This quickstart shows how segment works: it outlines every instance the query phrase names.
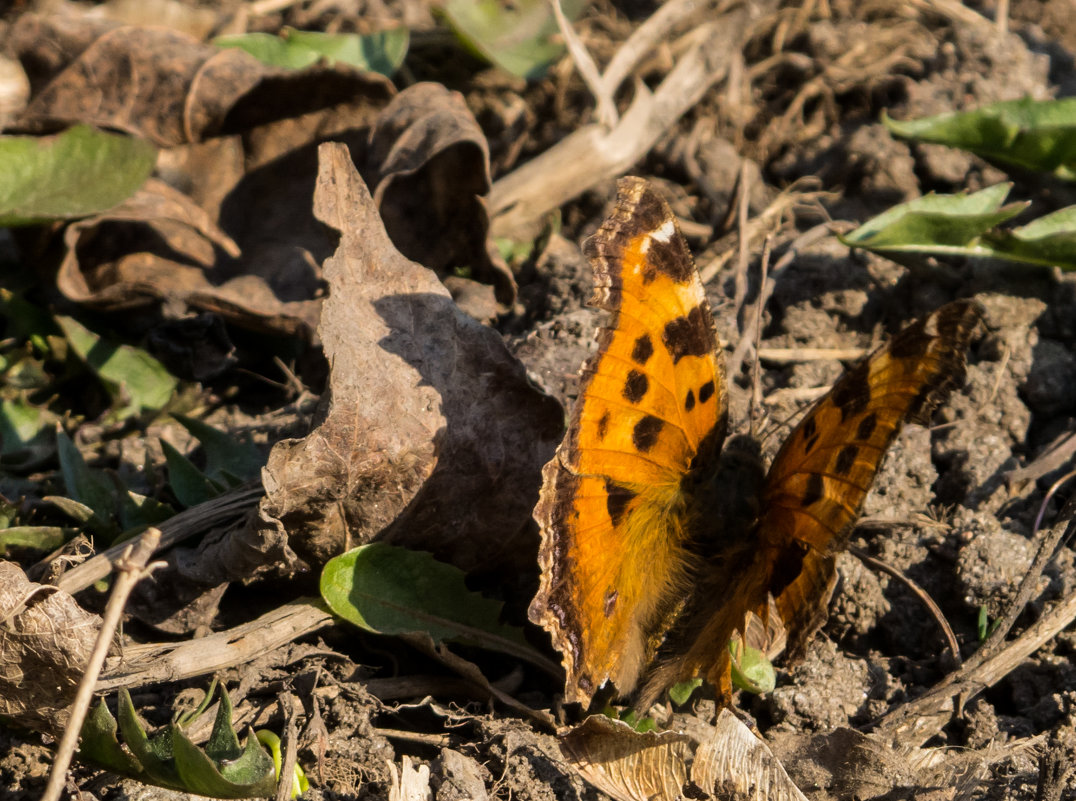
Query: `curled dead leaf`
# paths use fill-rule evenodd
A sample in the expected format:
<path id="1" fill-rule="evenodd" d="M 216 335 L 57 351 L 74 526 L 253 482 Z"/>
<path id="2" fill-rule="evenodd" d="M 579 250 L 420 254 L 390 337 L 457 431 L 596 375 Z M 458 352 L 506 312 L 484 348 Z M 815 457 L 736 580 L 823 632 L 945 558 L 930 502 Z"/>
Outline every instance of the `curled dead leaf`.
<path id="1" fill-rule="evenodd" d="M 471 278 L 494 287 L 496 299 L 505 308 L 515 300 L 516 285 L 513 276 L 501 257 L 487 247 L 490 220 L 485 200 L 491 188 L 488 145 L 482 132 L 460 94 L 435 83 L 419 83 L 409 87 L 392 100 L 379 116 L 371 134 L 369 160 L 373 196 L 389 234 L 403 255 L 435 271 L 443 279 L 457 271 L 466 271 Z"/>
<path id="2" fill-rule="evenodd" d="M 376 93 L 386 100 L 392 93 L 391 83 L 385 77 L 340 65 L 293 71 L 270 67 L 240 50 L 215 48 L 177 31 L 156 27 L 118 26 L 113 23 L 89 23 L 85 18 L 23 14 L 12 27 L 8 45 L 23 64 L 32 85 L 32 98 L 17 122 L 25 130 L 47 130 L 79 122 L 125 131 L 168 147 L 244 131 L 281 119 L 288 119 Z"/>
<path id="3" fill-rule="evenodd" d="M 722 709 L 715 726 L 710 726 L 695 718 L 678 718 L 683 730 L 641 733 L 623 722 L 599 715 L 590 716 L 581 724 L 561 736 L 561 747 L 567 759 L 589 783 L 619 801 L 677 801 L 684 798 L 730 801 L 806 801 L 805 796 L 797 789 L 767 745 L 753 733 L 728 709 Z"/>
<path id="4" fill-rule="evenodd" d="M 314 564 L 373 538 L 426 551 L 465 570 L 505 567 L 534 571 L 534 544 L 528 522 L 536 499 L 540 467 L 549 458 L 561 433 L 563 416 L 559 404 L 535 389 L 498 334 L 461 313 L 432 272 L 404 257 L 393 246 L 370 195 L 342 144 L 322 144 L 314 211 L 323 222 L 342 233 L 339 248 L 323 267 L 330 291 L 318 329 L 331 367 L 329 396 L 318 427 L 304 439 L 281 442 L 274 449 L 262 477 L 268 494 L 260 509 L 263 525 L 284 527 L 296 552 Z"/>
<path id="5" fill-rule="evenodd" d="M 101 618 L 82 609 L 69 594 L 52 587 L 31 582 L 16 564 L 0 560 L 0 715 L 31 727 L 55 733 L 62 730 L 68 705 L 73 700 L 78 684 L 95 642 Z"/>

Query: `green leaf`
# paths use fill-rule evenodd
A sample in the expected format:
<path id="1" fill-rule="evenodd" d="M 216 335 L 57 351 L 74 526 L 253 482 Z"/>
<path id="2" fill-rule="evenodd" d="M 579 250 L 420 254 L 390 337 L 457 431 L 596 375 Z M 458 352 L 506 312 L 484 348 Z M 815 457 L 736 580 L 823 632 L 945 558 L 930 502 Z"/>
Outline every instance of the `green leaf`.
<path id="1" fill-rule="evenodd" d="M 995 103 L 972 111 L 951 113 L 907 121 L 896 121 L 883 114 L 883 122 L 890 131 L 900 137 L 941 144 L 970 151 L 993 162 L 1034 171 L 1051 173 L 1066 180 L 1076 179 L 1076 98 L 1040 101 L 1029 98 Z"/>
<path id="2" fill-rule="evenodd" d="M 446 0 L 443 13 L 461 41 L 495 65 L 514 75 L 534 80 L 542 78 L 547 70 L 564 52 L 556 20 L 547 0 L 517 0 L 511 4 L 496 0 Z M 565 16 L 570 20 L 576 19 L 587 5 L 586 0 L 565 0 L 561 3 Z"/>
<path id="3" fill-rule="evenodd" d="M 238 798 L 275 795 L 276 777 L 272 758 L 260 745 L 253 731 L 248 731 L 246 748 L 242 748 L 232 726 L 233 709 L 228 695 L 222 686 L 219 705 L 210 738 L 203 750 L 193 744 L 178 725 L 172 724 L 172 740 L 176 769 L 186 789 L 199 794 L 222 798 Z"/>
<path id="4" fill-rule="evenodd" d="M 126 776 L 138 778 L 145 774 L 139 762 L 120 745 L 117 738 L 117 722 L 101 698 L 84 722 L 80 733 L 79 748 L 79 757 Z"/>
<path id="5" fill-rule="evenodd" d="M 268 730 L 257 730 L 256 735 L 259 742 L 270 750 L 278 783 L 279 782 L 283 761 L 280 738 L 274 733 Z M 294 799 L 306 792 L 309 788 L 309 782 L 301 765 L 296 760 L 292 777 L 292 785 L 290 797 Z"/>
<path id="6" fill-rule="evenodd" d="M 1012 185 L 1000 184 L 970 194 L 946 195 L 930 194 L 896 206 L 870 220 L 840 239 L 845 245 L 881 252 L 928 252 L 969 256 L 990 254 L 989 250 L 980 246 L 979 237 L 1000 223 L 1017 215 L 1027 207 L 1027 203 L 1002 204 Z"/>
<path id="7" fill-rule="evenodd" d="M 375 72 L 391 77 L 403 62 L 409 46 L 409 33 L 406 28 L 401 27 L 367 35 L 351 34 L 333 34 L 297 30 L 290 28 L 283 29 L 281 36 L 262 33 L 253 33 L 218 37 L 212 41 L 217 47 L 242 49 L 264 63 L 287 69 L 302 69 L 324 59 L 329 63 L 342 62 L 362 70 Z"/>
<path id="8" fill-rule="evenodd" d="M 41 307 L 27 301 L 21 296 L 8 289 L 0 288 L 0 319 L 4 321 L 6 335 L 29 340 L 40 354 L 49 353 L 48 337 L 58 335 L 60 331 L 49 313 Z"/>
<path id="9" fill-rule="evenodd" d="M 91 510 L 96 517 L 103 521 L 113 520 L 115 512 L 115 486 L 102 471 L 90 469 L 79 451 L 65 432 L 58 430 L 56 434 L 58 457 L 65 488 L 68 497 Z"/>
<path id="10" fill-rule="evenodd" d="M 429 554 L 372 542 L 328 561 L 321 575 L 321 595 L 334 613 L 370 632 L 394 635 L 422 632 L 429 635 L 437 643 L 447 640 L 457 640 L 516 655 L 526 645 L 520 630 L 499 623 L 501 605 L 467 589 L 462 571 L 438 561 Z"/>
<path id="11" fill-rule="evenodd" d="M 198 439 L 204 451 L 206 459 L 205 473 L 212 481 L 229 486 L 237 482 L 227 480 L 230 476 L 242 481 L 252 480 L 258 477 L 265 461 L 255 445 L 248 438 L 240 438 L 235 435 L 221 431 L 199 420 L 175 413 L 174 418 L 193 436 Z"/>
<path id="12" fill-rule="evenodd" d="M 10 548 L 23 548 L 41 551 L 51 551 L 62 545 L 70 537 L 64 528 L 48 526 L 16 526 L 0 529 L 0 555 L 5 555 Z"/>
<path id="13" fill-rule="evenodd" d="M 185 789 L 173 765 L 173 752 L 171 732 L 166 730 L 150 739 L 134 708 L 129 692 L 124 687 L 120 692 L 118 707 L 118 723 L 125 745 L 141 766 L 150 783 L 173 789 Z"/>
<path id="14" fill-rule="evenodd" d="M 997 257 L 1027 263 L 1059 267 L 1068 271 L 1076 269 L 1076 206 L 1069 206 L 1035 220 L 1024 226 L 1007 231 L 992 231 L 984 235 L 984 244 L 992 248 Z"/>
<path id="15" fill-rule="evenodd" d="M 752 694 L 762 694 L 772 692 L 776 684 L 776 675 L 772 664 L 763 652 L 745 644 L 741 638 L 735 637 L 729 642 L 729 650 L 731 657 L 731 677 L 733 685 Z"/>
<path id="16" fill-rule="evenodd" d="M 676 705 L 681 706 L 686 703 L 694 692 L 704 681 L 700 678 L 695 678 L 676 683 L 667 691 L 670 698 Z"/>
<path id="17" fill-rule="evenodd" d="M 123 531 L 122 539 L 127 539 L 150 526 L 161 523 L 175 515 L 175 510 L 169 505 L 126 489 L 122 487 L 116 487 L 116 493 L 120 500 L 120 508 L 118 514 L 120 525 Z M 117 477 L 116 484 L 120 483 Z"/>
<path id="18" fill-rule="evenodd" d="M 188 459 L 168 442 L 162 439 L 161 444 L 165 456 L 168 472 L 168 483 L 177 499 L 183 507 L 188 508 L 211 499 L 219 495 L 221 490 Z"/>
<path id="19" fill-rule="evenodd" d="M 117 737 L 117 722 L 102 701 L 84 723 L 80 735 L 80 757 L 113 771 L 148 784 L 221 798 L 249 798 L 270 796 L 275 793 L 276 781 L 272 758 L 261 747 L 253 732 L 248 733 L 246 747 L 241 747 L 233 729 L 231 701 L 222 687 L 218 710 L 210 740 L 203 749 L 191 743 L 180 725 L 174 723 L 152 737 L 147 735 L 126 689 L 120 691 L 118 728 L 123 738 L 122 746 Z"/>
<path id="20" fill-rule="evenodd" d="M 6 466 L 17 469 L 23 469 L 40 463 L 51 457 L 56 448 L 54 431 L 58 416 L 46 409 L 29 404 L 22 398 L 0 401 L 0 460 Z"/>
<path id="21" fill-rule="evenodd" d="M 914 253 L 1000 259 L 1036 265 L 1056 266 L 1065 270 L 1076 270 L 1076 206 L 1067 207 L 1011 230 L 997 228 L 999 224 L 1017 215 L 1027 207 L 1027 203 L 1002 204 L 1011 185 L 999 184 L 972 194 L 948 195 L 928 195 L 892 208 L 839 239 L 846 245 L 884 253 Z"/>
<path id="22" fill-rule="evenodd" d="M 58 135 L 45 137 L 0 136 L 0 226 L 28 225 L 51 220 L 81 217 L 100 212 L 112 207 L 133 194 L 148 178 L 156 162 L 156 149 L 149 142 L 124 135 L 104 132 L 80 125 Z"/>
<path id="23" fill-rule="evenodd" d="M 109 341 L 99 336 L 72 318 L 60 316 L 56 319 L 73 349 L 88 365 L 98 377 L 115 400 L 122 405 L 116 414 L 121 417 L 147 410 L 160 410 L 170 400 L 177 386 L 177 380 L 169 374 L 162 364 L 143 350 Z"/>

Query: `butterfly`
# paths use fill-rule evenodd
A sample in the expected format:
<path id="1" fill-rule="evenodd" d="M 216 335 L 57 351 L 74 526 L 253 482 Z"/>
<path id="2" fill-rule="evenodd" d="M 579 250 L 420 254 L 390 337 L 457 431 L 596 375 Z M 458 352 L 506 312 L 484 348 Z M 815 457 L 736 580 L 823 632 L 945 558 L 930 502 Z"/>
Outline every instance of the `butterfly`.
<path id="1" fill-rule="evenodd" d="M 764 622 L 779 615 L 792 654 L 799 654 L 822 623 L 835 581 L 835 554 L 842 550 L 886 450 L 906 422 L 928 423 L 933 412 L 964 381 L 966 350 L 982 322 L 982 308 L 972 300 L 954 301 L 913 323 L 845 374 L 807 413 L 781 446 L 767 473 L 751 449 L 723 447 L 728 429 L 728 400 L 723 353 L 698 271 L 670 208 L 643 178 L 621 178 L 615 210 L 585 246 L 594 271 L 592 304 L 611 313 L 598 334 L 598 352 L 583 365 L 579 394 L 564 439 L 543 472 L 543 484 L 534 515 L 541 529 L 540 587 L 529 608 L 529 619 L 548 630 L 566 668 L 565 701 L 588 705 L 602 686 L 611 682 L 618 697 L 633 695 L 643 710 L 674 683 L 696 677 L 708 679 L 724 703 L 731 695 L 729 641 L 753 616 Z"/>

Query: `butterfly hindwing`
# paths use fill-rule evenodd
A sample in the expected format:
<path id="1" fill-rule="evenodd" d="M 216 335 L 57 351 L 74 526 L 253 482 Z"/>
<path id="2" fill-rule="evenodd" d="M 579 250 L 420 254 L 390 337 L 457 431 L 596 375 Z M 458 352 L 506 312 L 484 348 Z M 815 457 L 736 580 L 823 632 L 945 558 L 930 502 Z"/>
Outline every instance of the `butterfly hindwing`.
<path id="1" fill-rule="evenodd" d="M 888 447 L 906 422 L 928 423 L 933 412 L 965 378 L 965 353 L 982 320 L 983 311 L 975 301 L 956 301 L 911 324 L 883 347 L 851 369 L 807 413 L 782 446 L 768 471 L 760 501 L 753 560 L 725 582 L 727 590 L 706 601 L 708 610 L 686 650 L 654 669 L 642 693 L 643 707 L 674 682 L 704 675 L 726 701 L 731 690 L 727 642 L 750 613 L 765 619 L 774 608 L 787 631 L 789 653 L 799 655 L 807 641 L 825 620 L 827 603 L 835 582 L 835 553 L 843 548 Z"/>
<path id="2" fill-rule="evenodd" d="M 804 617 L 804 609 L 824 606 L 832 587 L 833 554 L 844 547 L 846 539 L 878 471 L 883 456 L 905 423 L 928 424 L 933 413 L 964 380 L 967 348 L 982 324 L 983 310 L 977 302 L 960 299 L 912 323 L 878 351 L 848 371 L 825 397 L 813 406 L 783 444 L 768 473 L 762 499 L 759 535 L 762 550 L 785 554 L 799 550 L 804 554 L 804 567 L 794 575 L 775 574 L 772 588 L 782 615 Z M 799 627 L 790 627 L 790 652 L 799 652 L 820 621 L 808 626 L 801 619 Z"/>
<path id="3" fill-rule="evenodd" d="M 567 700 L 587 703 L 604 680 L 612 680 L 621 694 L 631 691 L 647 663 L 664 621 L 688 588 L 682 482 L 700 451 L 719 449 L 726 425 L 726 400 L 722 359 L 704 290 L 687 247 L 668 205 L 642 179 L 621 179 L 615 211 L 586 246 L 596 277 L 591 304 L 611 312 L 611 318 L 599 332 L 599 352 L 583 366 L 579 398 L 571 414 L 568 435 L 543 473 L 543 486 L 535 514 L 542 532 L 540 589 L 530 608 L 530 619 L 548 629 L 565 660 Z"/>

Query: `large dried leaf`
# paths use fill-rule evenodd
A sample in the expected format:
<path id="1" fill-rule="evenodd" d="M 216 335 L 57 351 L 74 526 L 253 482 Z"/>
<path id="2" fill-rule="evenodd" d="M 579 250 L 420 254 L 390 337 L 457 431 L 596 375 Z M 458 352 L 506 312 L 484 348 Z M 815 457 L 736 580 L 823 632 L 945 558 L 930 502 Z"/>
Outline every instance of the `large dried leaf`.
<path id="1" fill-rule="evenodd" d="M 232 269 L 214 268 L 221 253 L 239 256 L 238 246 L 190 199 L 162 182 L 151 179 L 136 195 L 106 213 L 70 225 L 65 232 L 67 251 L 57 277 L 58 288 L 70 299 L 109 312 L 157 301 L 182 302 L 193 308 L 214 312 L 250 328 L 296 334 L 314 328 L 320 306 L 313 298 L 318 283 L 309 269 L 293 272 L 289 282 L 247 271 L 245 262 L 231 261 Z"/>
<path id="2" fill-rule="evenodd" d="M 374 198 L 390 237 L 403 255 L 437 272 L 440 277 L 462 273 L 477 281 L 494 286 L 497 302 L 508 307 L 515 298 L 515 282 L 504 261 L 488 247 L 489 216 L 484 199 L 490 192 L 489 154 L 486 139 L 460 94 L 435 83 L 420 83 L 408 88 L 391 101 L 378 118 L 371 136 L 369 162 Z"/>
<path id="3" fill-rule="evenodd" d="M 298 117 L 372 92 L 391 95 L 391 87 L 382 76 L 358 71 L 345 65 L 314 67 L 298 72 L 268 66 L 241 50 L 216 48 L 166 28 L 89 24 L 84 18 L 46 17 L 25 13 L 13 24 L 8 44 L 26 68 L 32 87 L 32 99 L 18 120 L 20 127 L 43 130 L 80 122 L 127 131 L 167 147 L 243 131 L 281 119 Z"/>
<path id="4" fill-rule="evenodd" d="M 561 737 L 562 749 L 570 762 L 589 783 L 619 801 L 677 801 L 684 798 L 732 801 L 806 801 L 767 746 L 732 713 L 725 709 L 720 712 L 716 726 L 709 726 L 696 719 L 682 719 L 687 731 L 639 732 L 625 723 L 602 716 L 592 716 Z"/>
<path id="5" fill-rule="evenodd" d="M 497 333 L 464 316 L 432 272 L 400 255 L 389 239 L 369 193 L 342 144 L 322 145 L 315 208 L 318 217 L 341 234 L 340 246 L 323 267 L 330 288 L 319 330 L 331 368 L 329 400 L 319 426 L 305 439 L 278 443 L 262 476 L 268 495 L 262 506 L 263 522 L 270 528 L 284 527 L 296 552 L 317 563 L 377 536 L 395 544 L 426 550 L 465 570 L 502 564 L 533 570 L 534 546 L 526 526 L 537 494 L 540 466 L 549 458 L 562 429 L 560 406 L 534 388 Z"/>
<path id="6" fill-rule="evenodd" d="M 20 568 L 11 562 L 0 561 L 0 660 L 0 715 L 32 727 L 55 731 L 62 728 L 68 706 L 73 698 L 97 636 L 101 618 L 82 609 L 70 595 L 57 589 L 30 582 Z"/>

